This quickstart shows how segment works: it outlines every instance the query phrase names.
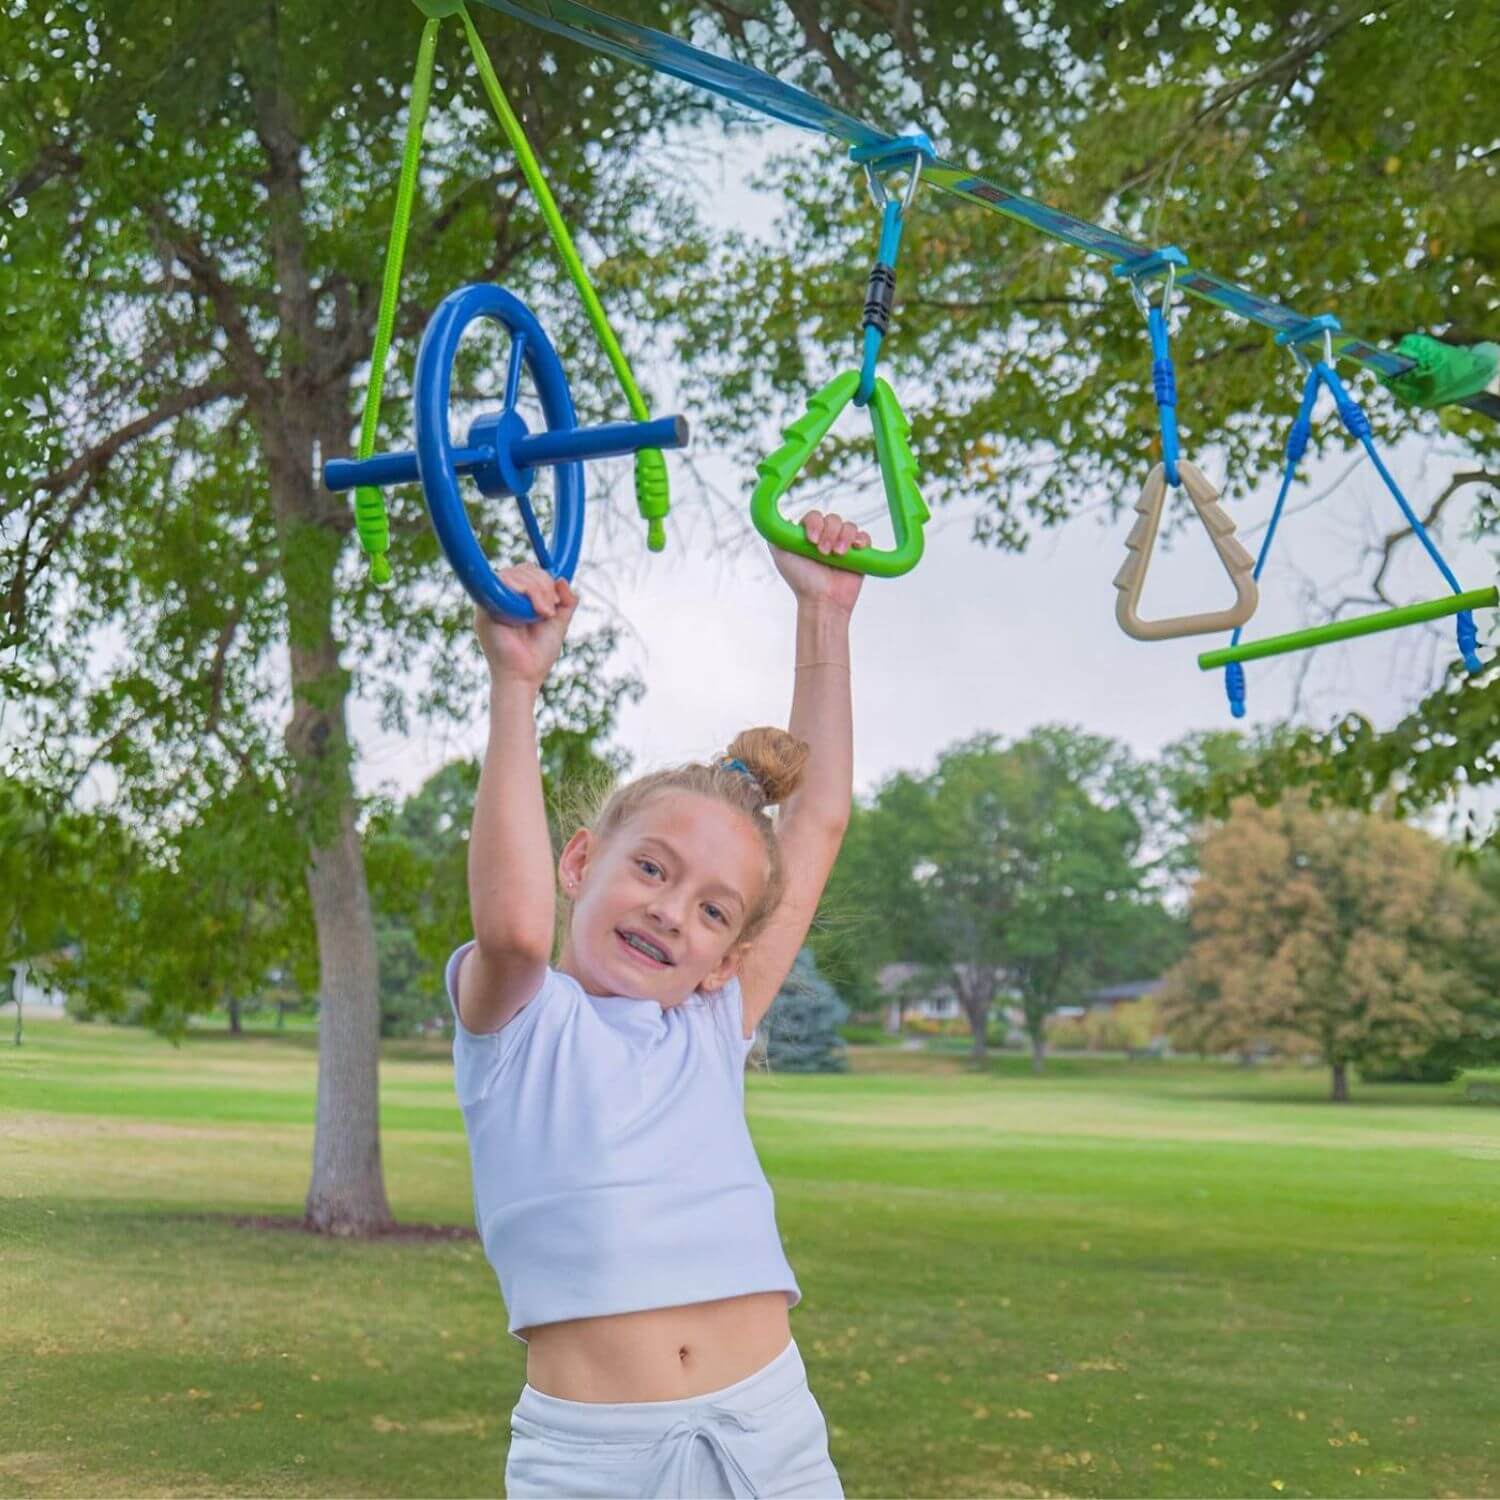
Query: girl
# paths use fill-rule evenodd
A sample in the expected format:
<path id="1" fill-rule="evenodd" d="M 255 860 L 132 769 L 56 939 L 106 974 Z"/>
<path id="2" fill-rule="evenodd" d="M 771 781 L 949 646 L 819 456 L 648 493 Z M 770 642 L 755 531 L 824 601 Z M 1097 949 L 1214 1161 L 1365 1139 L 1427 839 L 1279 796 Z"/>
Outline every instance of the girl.
<path id="1" fill-rule="evenodd" d="M 533 721 L 538 690 L 557 657 L 578 600 L 569 586 L 531 565 L 506 570 L 503 581 L 528 596 L 541 619 L 520 629 L 475 616 L 491 677 L 490 728 L 468 853 L 473 938 L 450 958 L 445 979 L 455 1014 L 455 1081 L 470 1143 L 477 1223 L 508 1308 L 508 1330 L 527 1346 L 527 1381 L 512 1415 L 506 1485 L 508 1496 L 842 1496 L 842 1489 L 787 1316 L 801 1295 L 776 1230 L 774 1202 L 743 1117 L 743 1067 L 757 1029 L 801 947 L 846 828 L 853 790 L 848 626 L 861 576 L 773 549 L 774 562 L 797 600 L 795 675 L 789 730 L 748 730 L 715 762 L 656 773 L 617 789 L 591 824 L 570 838 L 556 866 L 569 921 L 558 967 L 551 969 L 555 888 Z M 804 533 L 824 556 L 870 542 L 853 524 L 812 511 Z"/>

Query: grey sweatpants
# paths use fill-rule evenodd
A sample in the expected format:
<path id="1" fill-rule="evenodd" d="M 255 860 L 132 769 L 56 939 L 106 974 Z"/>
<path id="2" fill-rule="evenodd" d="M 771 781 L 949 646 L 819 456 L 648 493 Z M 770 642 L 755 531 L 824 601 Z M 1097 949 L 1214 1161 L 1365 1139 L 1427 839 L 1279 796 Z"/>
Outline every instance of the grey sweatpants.
<path id="1" fill-rule="evenodd" d="M 830 1457 L 825 1419 L 810 1390 L 801 1354 L 794 1341 L 763 1369 L 722 1390 L 680 1400 L 614 1404 L 573 1402 L 544 1394 L 525 1384 L 511 1417 L 511 1442 L 505 1475 L 507 1497 L 516 1500 L 526 1497 L 593 1497 L 597 1500 L 649 1497 L 653 1500 L 749 1500 L 770 1497 L 842 1500 L 842 1486 Z"/>

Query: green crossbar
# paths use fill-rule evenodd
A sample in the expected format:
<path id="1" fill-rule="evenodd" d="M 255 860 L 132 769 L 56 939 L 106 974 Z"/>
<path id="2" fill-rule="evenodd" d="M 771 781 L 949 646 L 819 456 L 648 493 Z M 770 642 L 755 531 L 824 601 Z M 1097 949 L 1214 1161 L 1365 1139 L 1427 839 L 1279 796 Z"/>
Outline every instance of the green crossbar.
<path id="1" fill-rule="evenodd" d="M 1433 601 L 1401 607 L 1375 614 L 1341 621 L 1199 654 L 1198 663 L 1202 670 L 1211 671 L 1236 662 L 1246 662 L 1319 646 L 1456 614 L 1466 610 L 1494 607 L 1500 602 L 1500 588 L 1491 587 L 1447 596 Z"/>

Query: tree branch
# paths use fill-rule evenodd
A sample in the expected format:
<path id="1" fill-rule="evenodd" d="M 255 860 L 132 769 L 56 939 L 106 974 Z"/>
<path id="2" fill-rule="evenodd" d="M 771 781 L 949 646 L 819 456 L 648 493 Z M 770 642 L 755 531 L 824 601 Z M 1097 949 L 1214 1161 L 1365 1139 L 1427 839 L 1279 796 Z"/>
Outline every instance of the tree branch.
<path id="1" fill-rule="evenodd" d="M 863 80 L 838 51 L 832 36 L 822 25 L 815 6 L 806 0 L 787 0 L 788 7 L 798 22 L 803 35 L 811 47 L 823 58 L 840 88 L 857 99 L 864 93 Z"/>
<path id="2" fill-rule="evenodd" d="M 175 417 L 219 400 L 244 395 L 234 382 L 215 381 L 203 383 L 174 393 L 149 412 L 119 429 L 102 442 L 87 450 L 66 467 L 40 480 L 37 487 L 55 493 L 67 488 L 85 475 L 97 474 L 122 448 Z"/>
<path id="3" fill-rule="evenodd" d="M 1430 529 L 1437 521 L 1448 502 L 1457 491 L 1470 484 L 1485 483 L 1500 485 L 1500 475 L 1481 470 L 1457 472 L 1441 494 L 1436 497 L 1422 521 L 1423 529 Z M 1391 606 L 1394 602 L 1387 598 L 1383 589 L 1384 578 L 1394 558 L 1395 549 L 1404 541 L 1415 535 L 1413 528 L 1408 525 L 1387 534 L 1379 550 L 1381 561 L 1371 584 L 1372 590 L 1377 599 Z"/>
<path id="4" fill-rule="evenodd" d="M 54 143 L 43 148 L 30 168 L 17 178 L 8 183 L 0 194 L 0 209 L 8 208 L 17 201 L 29 197 L 53 178 L 64 173 L 79 171 L 83 164 L 83 158 L 69 147 Z"/>
<path id="5" fill-rule="evenodd" d="M 189 231 L 174 222 L 162 203 L 147 205 L 145 212 L 161 233 L 168 249 L 188 271 L 192 279 L 208 299 L 229 342 L 231 364 L 249 397 L 268 409 L 275 406 L 275 391 L 240 305 L 241 292 L 224 281 L 211 257 Z"/>

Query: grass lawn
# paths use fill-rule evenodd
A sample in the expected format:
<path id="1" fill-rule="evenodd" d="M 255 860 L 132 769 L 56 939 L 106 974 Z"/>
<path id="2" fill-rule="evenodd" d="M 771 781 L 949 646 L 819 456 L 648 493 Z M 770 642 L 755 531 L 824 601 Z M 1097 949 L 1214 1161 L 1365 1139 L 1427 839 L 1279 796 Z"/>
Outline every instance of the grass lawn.
<path id="1" fill-rule="evenodd" d="M 956 1058 L 875 1048 L 857 1053 L 849 1077 L 751 1077 L 747 1109 L 805 1300 L 792 1319 L 850 1496 L 1494 1496 L 1500 1493 L 1500 1108 L 1464 1102 L 1463 1086 L 1363 1088 L 1346 1108 L 1325 1104 L 1325 1074 L 1067 1058 L 1035 1080 L 1025 1059 L 1000 1056 L 982 1076 Z M 140 1031 L 57 1021 L 28 1024 L 25 1047 L 0 1051 L 0 1495 L 498 1495 L 510 1408 L 524 1379 L 524 1348 L 506 1336 L 496 1282 L 474 1240 L 340 1243 L 234 1224 L 233 1216 L 299 1214 L 310 1164 L 316 1039 L 300 1030 L 235 1038 L 194 1031 L 178 1050 Z M 384 1161 L 391 1201 L 402 1221 L 471 1226 L 468 1161 L 444 1043 L 390 1044 L 383 1069 Z"/>

